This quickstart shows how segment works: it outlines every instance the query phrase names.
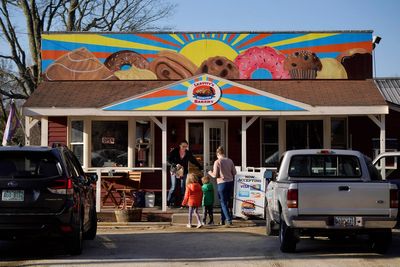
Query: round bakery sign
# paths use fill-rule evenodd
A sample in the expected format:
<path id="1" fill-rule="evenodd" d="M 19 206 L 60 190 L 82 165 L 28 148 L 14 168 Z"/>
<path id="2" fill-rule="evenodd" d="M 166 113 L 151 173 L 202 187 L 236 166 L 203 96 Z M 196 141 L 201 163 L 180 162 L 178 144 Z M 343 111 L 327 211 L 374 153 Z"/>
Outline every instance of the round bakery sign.
<path id="1" fill-rule="evenodd" d="M 201 106 L 205 106 L 212 105 L 217 102 L 218 102 L 221 96 L 221 91 L 219 87 L 214 83 L 209 81 L 200 81 L 194 83 L 188 88 L 187 95 L 190 101 L 197 105 Z"/>

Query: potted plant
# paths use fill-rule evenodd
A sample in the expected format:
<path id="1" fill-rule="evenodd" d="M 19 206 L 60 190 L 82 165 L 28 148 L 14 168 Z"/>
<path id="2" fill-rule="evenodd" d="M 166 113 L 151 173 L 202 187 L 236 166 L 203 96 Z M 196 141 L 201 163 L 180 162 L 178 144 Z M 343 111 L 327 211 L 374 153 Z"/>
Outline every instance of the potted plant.
<path id="1" fill-rule="evenodd" d="M 122 206 L 114 210 L 116 219 L 116 221 L 120 223 L 129 222 L 136 222 L 141 221 L 142 213 L 142 208 L 139 208 L 135 206 L 136 200 L 135 202 L 135 197 L 131 189 L 117 189 L 117 190 L 121 195 L 122 199 L 121 202 Z M 127 198 L 126 194 L 129 194 L 129 196 L 132 200 L 132 205 L 130 206 L 127 205 Z"/>

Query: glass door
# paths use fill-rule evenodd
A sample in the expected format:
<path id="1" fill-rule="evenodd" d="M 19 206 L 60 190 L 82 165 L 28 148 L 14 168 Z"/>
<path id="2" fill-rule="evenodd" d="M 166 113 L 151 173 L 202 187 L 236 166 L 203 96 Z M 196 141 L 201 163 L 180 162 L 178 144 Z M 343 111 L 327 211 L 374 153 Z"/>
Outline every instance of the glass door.
<path id="1" fill-rule="evenodd" d="M 214 120 L 187 120 L 186 123 L 187 135 L 187 139 L 189 143 L 189 148 L 192 152 L 198 161 L 203 164 L 204 171 L 211 169 L 216 158 L 216 150 L 219 146 L 223 146 L 227 155 L 226 138 L 226 121 Z"/>
<path id="2" fill-rule="evenodd" d="M 223 146 L 223 147 L 227 155 L 226 138 L 226 130 L 225 121 L 211 120 L 207 120 L 205 124 L 205 147 L 207 152 L 204 156 L 204 160 L 205 164 L 204 169 L 211 170 L 215 160 L 217 159 L 216 154 L 216 150 L 219 146 Z"/>

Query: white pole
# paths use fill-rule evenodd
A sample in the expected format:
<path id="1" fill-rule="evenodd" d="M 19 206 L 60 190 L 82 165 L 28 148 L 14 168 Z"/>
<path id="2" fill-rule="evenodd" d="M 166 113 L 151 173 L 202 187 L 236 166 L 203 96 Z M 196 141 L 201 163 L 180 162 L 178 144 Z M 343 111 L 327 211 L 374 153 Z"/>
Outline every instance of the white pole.
<path id="1" fill-rule="evenodd" d="M 383 114 L 381 115 L 380 116 L 381 119 L 380 124 L 380 153 L 382 153 L 386 151 L 386 143 L 385 119 L 385 115 Z M 386 179 L 386 166 L 385 159 L 384 157 L 381 161 L 381 174 L 383 179 Z"/>
<path id="2" fill-rule="evenodd" d="M 48 117 L 42 117 L 41 120 L 41 146 L 48 146 Z"/>
<path id="3" fill-rule="evenodd" d="M 101 171 L 99 167 L 96 172 L 97 174 L 98 179 L 96 185 L 96 212 L 100 212 L 101 208 Z"/>
<path id="4" fill-rule="evenodd" d="M 242 159 L 241 168 L 242 166 L 242 171 L 246 171 L 247 165 L 247 155 L 246 151 L 247 141 L 247 137 L 246 124 L 247 124 L 246 120 L 246 116 L 242 116 L 241 136 L 241 149 Z"/>
<path id="5" fill-rule="evenodd" d="M 167 119 L 164 115 L 162 118 L 162 211 L 167 211 Z"/>

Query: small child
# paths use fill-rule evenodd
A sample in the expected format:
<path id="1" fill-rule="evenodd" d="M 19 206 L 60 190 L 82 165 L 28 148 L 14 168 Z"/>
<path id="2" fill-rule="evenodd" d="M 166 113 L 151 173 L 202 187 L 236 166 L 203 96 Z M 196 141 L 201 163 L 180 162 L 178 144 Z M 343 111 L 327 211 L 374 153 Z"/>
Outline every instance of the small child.
<path id="1" fill-rule="evenodd" d="M 210 183 L 210 179 L 207 175 L 202 178 L 203 187 L 202 185 L 203 197 L 202 201 L 203 211 L 203 224 L 206 224 L 207 214 L 208 214 L 210 220 L 209 221 L 208 225 L 212 225 L 214 224 L 213 217 L 214 194 L 214 189 L 212 183 Z"/>
<path id="2" fill-rule="evenodd" d="M 200 228 L 203 225 L 200 219 L 199 210 L 199 206 L 201 205 L 202 199 L 202 190 L 201 186 L 198 182 L 197 178 L 193 173 L 189 173 L 187 176 L 186 183 L 186 187 L 184 199 L 182 203 L 182 207 L 188 205 L 189 207 L 189 222 L 187 225 L 188 229 L 192 227 L 192 217 L 194 211 L 198 223 L 196 228 Z"/>

